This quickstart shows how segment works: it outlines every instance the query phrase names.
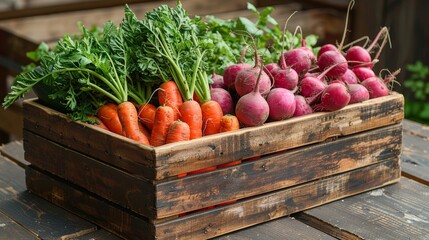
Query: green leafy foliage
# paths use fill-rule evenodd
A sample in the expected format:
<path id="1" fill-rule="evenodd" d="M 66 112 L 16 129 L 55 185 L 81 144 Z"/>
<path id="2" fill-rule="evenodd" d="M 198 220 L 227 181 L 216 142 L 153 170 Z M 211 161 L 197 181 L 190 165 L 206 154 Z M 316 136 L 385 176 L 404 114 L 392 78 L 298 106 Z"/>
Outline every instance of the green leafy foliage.
<path id="1" fill-rule="evenodd" d="M 407 71 L 411 74 L 409 78 L 404 81 L 404 86 L 412 91 L 413 95 L 410 97 L 405 96 L 405 117 L 424 123 L 429 124 L 429 84 L 428 80 L 429 74 L 429 67 L 425 65 L 420 61 L 415 62 L 417 63 L 407 65 Z"/>

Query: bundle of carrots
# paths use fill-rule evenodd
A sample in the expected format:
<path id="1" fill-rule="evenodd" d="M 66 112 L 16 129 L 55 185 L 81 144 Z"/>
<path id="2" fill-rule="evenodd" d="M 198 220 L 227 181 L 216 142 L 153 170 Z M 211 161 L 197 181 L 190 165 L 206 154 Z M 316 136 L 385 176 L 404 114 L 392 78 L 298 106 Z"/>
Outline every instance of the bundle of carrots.
<path id="1" fill-rule="evenodd" d="M 158 106 L 148 103 L 138 106 L 128 101 L 119 104 L 107 103 L 100 107 L 97 113 L 97 117 L 93 116 L 91 117 L 101 122 L 95 126 L 97 126 L 137 141 L 144 144 L 154 146 L 160 146 L 169 143 L 191 140 L 218 133 L 223 132 L 231 131 L 239 129 L 239 123 L 237 118 L 233 115 L 228 114 L 224 115 L 219 105 L 215 100 L 207 101 L 201 104 L 194 100 L 183 101 L 180 91 L 175 82 L 171 80 L 161 84 L 158 90 Z"/>

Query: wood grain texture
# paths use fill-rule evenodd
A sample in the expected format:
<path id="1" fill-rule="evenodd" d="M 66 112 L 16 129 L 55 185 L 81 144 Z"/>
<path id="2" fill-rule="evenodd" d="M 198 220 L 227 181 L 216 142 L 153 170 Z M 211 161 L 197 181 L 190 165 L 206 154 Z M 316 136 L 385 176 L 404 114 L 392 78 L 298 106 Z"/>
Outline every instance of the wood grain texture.
<path id="1" fill-rule="evenodd" d="M 16 140 L 0 146 L 0 151 L 1 155 L 5 156 L 12 161 L 19 165 L 20 167 L 25 168 L 30 163 L 24 159 L 23 143 L 22 140 Z"/>
<path id="2" fill-rule="evenodd" d="M 13 198 L 1 201 L 0 204 L 0 211 L 15 221 L 18 222 L 29 231 L 37 233 L 40 238 L 45 239 L 59 239 L 65 236 L 76 236 L 94 231 L 97 227 L 95 225 L 68 212 L 58 207 L 52 205 L 48 202 L 26 191 L 22 191 Z"/>
<path id="3" fill-rule="evenodd" d="M 260 159 L 225 169 L 221 169 L 211 172 L 169 181 L 153 182 L 144 179 L 140 179 L 106 164 L 50 141 L 31 132 L 25 131 L 25 141 L 27 160 L 37 167 L 52 173 L 104 198 L 147 217 L 151 219 L 163 218 L 215 205 L 232 200 L 241 199 L 296 185 L 313 180 L 348 171 L 398 156 L 401 150 L 402 125 L 398 124 L 341 138 L 337 140 L 308 146 L 266 156 Z"/>
<path id="4" fill-rule="evenodd" d="M 124 238 L 121 238 L 106 230 L 100 228 L 100 229 L 97 230 L 93 232 L 83 235 L 84 236 L 75 237 L 71 240 L 121 240 Z"/>
<path id="5" fill-rule="evenodd" d="M 25 178 L 24 169 L 20 167 L 16 164 L 8 159 L 0 155 L 0 200 L 4 200 L 14 198 L 16 198 L 19 193 L 25 190 Z"/>
<path id="6" fill-rule="evenodd" d="M 403 150 L 401 155 L 402 165 L 402 171 L 404 176 L 408 177 L 424 184 L 429 185 L 429 151 L 428 147 L 429 143 L 429 138 L 423 138 L 417 135 L 404 134 L 404 139 Z"/>
<path id="7" fill-rule="evenodd" d="M 0 239 L 11 239 L 30 240 L 34 240 L 38 239 L 37 237 L 14 221 L 7 216 L 0 212 Z"/>
<path id="8" fill-rule="evenodd" d="M 305 223 L 324 231 L 328 231 L 332 234 L 334 228 L 338 232 L 349 231 L 348 235 L 344 235 L 338 239 L 429 239 L 429 216 L 425 213 L 429 212 L 429 192 L 428 187 L 406 178 L 401 178 L 400 183 L 381 188 L 349 198 L 306 211 L 294 216 Z M 367 229 L 374 229 L 370 231 Z"/>
<path id="9" fill-rule="evenodd" d="M 260 127 L 244 128 L 237 131 L 213 135 L 189 141 L 169 144 L 154 148 L 142 145 L 115 134 L 100 130 L 94 127 L 67 120 L 65 115 L 41 105 L 34 101 L 25 101 L 24 106 L 24 124 L 24 128 L 53 141 L 127 171 L 145 178 L 158 180 L 184 173 L 237 160 L 281 151 L 323 141 L 330 138 L 347 135 L 401 122 L 403 118 L 403 97 L 399 94 L 393 94 L 388 96 L 350 105 L 338 111 L 326 113 L 316 113 L 283 121 L 268 123 Z M 285 133 L 289 134 L 288 138 L 284 138 Z"/>
<path id="10" fill-rule="evenodd" d="M 317 239 L 320 240 L 334 240 L 335 238 L 327 234 L 317 230 L 309 227 L 301 222 L 292 217 L 284 217 L 276 220 L 260 224 L 253 227 L 241 230 L 214 238 L 212 240 L 261 240 L 288 239 L 311 240 Z"/>
<path id="11" fill-rule="evenodd" d="M 111 204 L 100 198 L 70 184 L 65 183 L 51 175 L 45 174 L 32 168 L 27 168 L 27 178 L 28 188 L 33 192 L 52 202 L 92 221 L 112 231 L 129 239 L 204 239 L 213 237 L 297 212 L 348 196 L 396 182 L 400 178 L 399 163 L 397 157 L 386 161 L 348 172 L 272 193 L 259 196 L 221 207 L 158 223 L 151 223 L 146 219 L 137 216 L 116 205 Z"/>

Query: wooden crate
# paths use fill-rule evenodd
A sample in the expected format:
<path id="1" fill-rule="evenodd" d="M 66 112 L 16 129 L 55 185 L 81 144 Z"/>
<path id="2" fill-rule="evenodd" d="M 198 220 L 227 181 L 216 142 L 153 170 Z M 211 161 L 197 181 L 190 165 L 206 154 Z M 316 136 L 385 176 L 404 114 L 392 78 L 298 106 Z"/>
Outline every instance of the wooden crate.
<path id="1" fill-rule="evenodd" d="M 208 238 L 246 227 L 398 181 L 400 176 L 399 159 L 402 137 L 403 95 L 394 93 L 388 96 L 351 105 L 338 111 L 326 113 L 316 113 L 279 122 L 267 123 L 262 126 L 209 136 L 199 139 L 156 147 L 149 147 L 92 126 L 67 120 L 65 115 L 39 104 L 35 99 L 24 102 L 24 140 L 25 158 L 34 166 L 27 171 L 27 184 L 29 190 L 59 205 L 78 213 L 124 237 L 132 239 L 191 239 Z M 204 173 L 178 178 L 179 174 L 231 162 L 242 159 L 241 164 Z M 228 206 L 223 203 L 238 200 Z"/>

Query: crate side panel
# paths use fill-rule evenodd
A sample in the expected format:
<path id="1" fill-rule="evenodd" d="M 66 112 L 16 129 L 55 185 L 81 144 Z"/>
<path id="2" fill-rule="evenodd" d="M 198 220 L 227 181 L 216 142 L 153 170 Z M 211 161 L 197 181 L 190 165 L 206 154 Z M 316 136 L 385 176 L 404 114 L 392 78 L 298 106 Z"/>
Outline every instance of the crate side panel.
<path id="1" fill-rule="evenodd" d="M 29 131 L 24 131 L 24 139 L 26 147 L 25 152 L 27 160 L 34 166 L 74 183 L 83 188 L 118 204 L 126 208 L 129 208 L 142 215 L 153 218 L 155 214 L 154 202 L 155 196 L 153 184 L 147 180 L 137 178 L 85 155 L 64 147 Z"/>
<path id="2" fill-rule="evenodd" d="M 329 138 L 343 136 L 398 123 L 403 120 L 403 96 L 399 94 L 393 94 L 388 96 L 350 105 L 337 111 L 322 113 L 315 113 L 282 121 L 268 123 L 258 127 L 244 128 L 237 131 L 204 137 L 196 141 L 167 145 L 155 148 L 157 172 L 156 178 L 159 179 L 185 172 L 187 172 L 237 160 L 281 151 L 324 141 Z"/>
<path id="3" fill-rule="evenodd" d="M 60 180 L 49 174 L 40 172 L 30 167 L 27 171 L 27 184 L 30 191 L 95 223 L 119 235 L 128 239 L 205 239 L 217 236 L 274 219 L 330 202 L 399 181 L 400 176 L 399 161 L 398 157 L 352 171 L 293 187 L 241 201 L 237 203 L 190 215 L 153 224 L 118 206 L 105 201 L 82 189 Z"/>
<path id="4" fill-rule="evenodd" d="M 24 129 L 31 131 L 57 143 L 115 166 L 126 171 L 135 172 L 141 175 L 150 176 L 154 175 L 153 168 L 153 154 L 151 148 L 138 143 L 126 138 L 91 125 L 72 121 L 63 114 L 40 104 L 33 100 L 26 100 L 24 103 Z"/>
<path id="5" fill-rule="evenodd" d="M 158 217 L 163 217 L 180 213 L 184 211 L 189 211 L 211 206 L 232 200 L 245 198 L 296 185 L 320 178 L 329 176 L 373 164 L 394 157 L 398 157 L 401 151 L 402 131 L 402 124 L 398 124 L 365 132 L 323 143 L 316 144 L 267 156 L 255 161 L 246 162 L 229 168 L 192 176 L 177 180 L 163 182 L 156 185 L 156 205 Z"/>

